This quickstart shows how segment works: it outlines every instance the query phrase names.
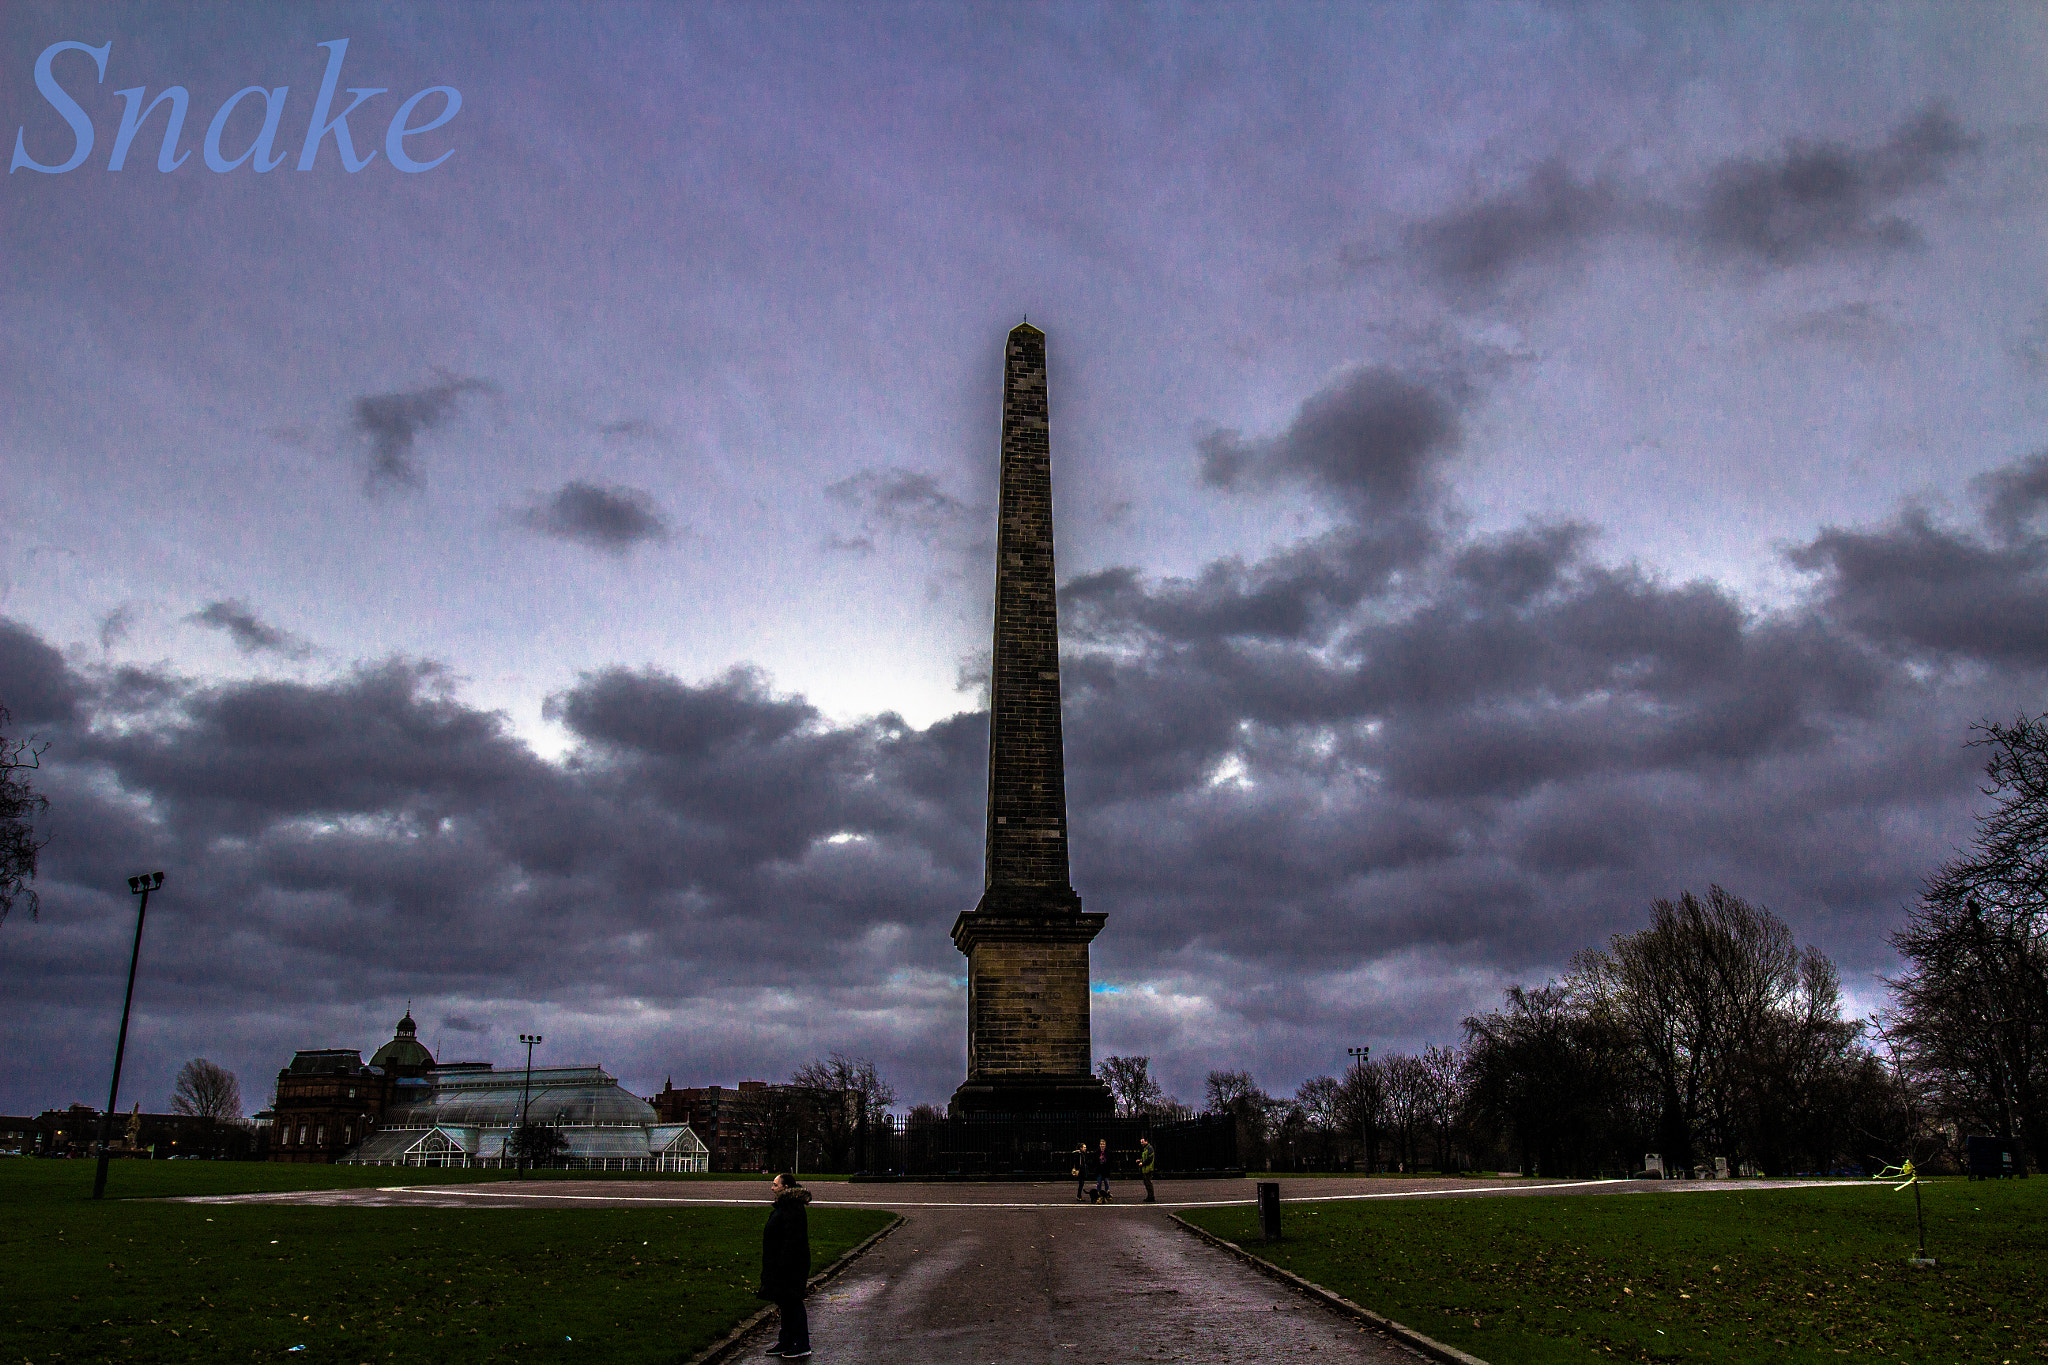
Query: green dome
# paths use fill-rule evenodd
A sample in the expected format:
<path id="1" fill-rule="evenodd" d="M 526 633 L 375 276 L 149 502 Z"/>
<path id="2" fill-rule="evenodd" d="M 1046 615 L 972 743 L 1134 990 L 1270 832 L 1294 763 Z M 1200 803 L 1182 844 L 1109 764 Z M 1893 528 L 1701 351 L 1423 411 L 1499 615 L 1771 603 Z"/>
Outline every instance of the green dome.
<path id="1" fill-rule="evenodd" d="M 388 1069 L 418 1069 L 434 1066 L 434 1057 L 416 1039 L 416 1025 L 408 1010 L 397 1026 L 394 1038 L 378 1049 L 371 1059 L 370 1065 Z"/>

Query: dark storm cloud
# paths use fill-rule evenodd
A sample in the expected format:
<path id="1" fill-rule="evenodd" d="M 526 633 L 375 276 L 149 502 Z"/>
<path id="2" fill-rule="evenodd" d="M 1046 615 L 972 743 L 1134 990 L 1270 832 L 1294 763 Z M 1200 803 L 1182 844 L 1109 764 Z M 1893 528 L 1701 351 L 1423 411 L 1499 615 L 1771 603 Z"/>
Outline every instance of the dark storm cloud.
<path id="1" fill-rule="evenodd" d="M 1069 584 L 1069 602 L 1114 603 L 1114 636 L 1071 636 L 1063 676 L 1076 887 L 1112 924 L 1097 945 L 1097 1033 L 1183 1066 L 1320 1056 L 1346 1030 L 1452 1040 L 1458 1015 L 1640 920 L 1650 898 L 1716 880 L 1770 904 L 1855 971 L 1884 967 L 1882 938 L 1927 871 L 1966 834 L 1975 778 L 1969 723 L 2038 706 L 2043 670 L 2040 545 L 2029 525 L 2044 483 L 2038 457 L 1984 481 L 1985 524 L 1947 531 L 1911 513 L 1871 530 L 1832 530 L 1794 554 L 1815 581 L 1810 605 L 1758 614 L 1712 583 L 1678 583 L 1590 558 L 1587 527 L 1544 524 L 1438 545 L 1388 583 L 1250 624 L 1190 604 L 1259 601 L 1256 584 L 1304 580 L 1314 562 L 1345 564 L 1335 540 L 1155 585 L 1127 573 Z M 207 685 L 137 669 L 76 671 L 31 631 L 6 624 L 0 692 L 43 720 L 53 821 L 35 940 L 0 964 L 0 989 L 57 1019 L 73 1000 L 119 991 L 121 878 L 146 862 L 173 870 L 180 896 L 152 978 L 161 1028 L 208 1039 L 229 1028 L 267 1068 L 298 1047 L 359 1041 L 315 1023 L 359 1001 L 435 1001 L 455 1034 L 519 1001 L 603 1019 L 656 1011 L 639 1062 L 657 1076 L 713 1049 L 760 1075 L 857 1036 L 921 1099 L 957 1080 L 957 960 L 944 930 L 979 892 L 987 718 L 969 713 L 916 730 L 892 715 L 838 724 L 749 668 L 694 683 L 655 669 L 593 671 L 548 703 L 571 742 L 561 762 L 542 760 L 433 666 L 389 660 L 318 683 L 254 681 Z M 777 1009 L 801 1013 L 797 1033 L 770 1030 Z"/>
<path id="2" fill-rule="evenodd" d="M 1552 269 L 1570 262 L 1598 240 L 1621 235 L 1674 241 L 1718 258 L 1772 268 L 1792 267 L 1826 257 L 1893 252 L 1921 247 L 1922 233 L 1894 209 L 1914 193 L 1943 185 L 1954 164 L 1983 145 L 1944 108 L 1934 104 L 1899 126 L 1880 142 L 1861 146 L 1790 139 L 1774 154 L 1730 157 L 1709 168 L 1675 202 L 1607 176 L 1581 179 L 1559 158 L 1550 158 L 1498 192 L 1411 224 L 1402 235 L 1406 254 L 1427 277 L 1455 292 L 1488 295 L 1524 268 Z M 1355 274 L 1380 259 L 1356 245 L 1346 249 L 1346 274 Z M 1868 326 L 1868 320 L 1850 317 L 1837 324 Z"/>
<path id="3" fill-rule="evenodd" d="M 578 480 L 566 483 L 553 494 L 519 511 L 517 521 L 533 532 L 615 554 L 623 554 L 638 544 L 662 542 L 671 538 L 671 527 L 653 498 L 644 491 L 620 485 L 601 486 Z"/>
<path id="4" fill-rule="evenodd" d="M 152 693 L 136 687 L 137 674 L 118 675 L 98 689 L 103 710 L 125 697 L 175 709 L 171 718 L 77 739 L 80 756 L 106 765 L 134 790 L 149 791 L 169 818 L 195 831 L 252 831 L 300 818 L 404 817 L 477 802 L 489 794 L 540 781 L 545 769 L 505 733 L 501 718 L 466 707 L 446 694 L 446 673 L 429 664 L 394 661 L 359 668 L 327 684 L 261 681 L 182 690 L 159 681 Z"/>
<path id="5" fill-rule="evenodd" d="M 62 656 L 24 624 L 0 616 L 0 705 L 8 708 L 17 727 L 66 722 L 73 718 L 80 695 L 78 685 Z"/>
<path id="6" fill-rule="evenodd" d="M 238 598 L 212 601 L 203 609 L 186 617 L 187 621 L 227 632 L 237 648 L 244 654 L 273 653 L 290 659 L 304 659 L 314 653 L 314 647 L 308 642 L 281 628 L 266 624 L 257 617 L 249 604 Z"/>
<path id="7" fill-rule="evenodd" d="M 1435 469 L 1457 446 L 1460 435 L 1456 408 L 1441 390 L 1465 382 L 1453 372 L 1435 387 L 1380 367 L 1352 370 L 1303 403 L 1282 433 L 1253 439 L 1231 429 L 1212 432 L 1198 440 L 1200 476 L 1212 487 L 1242 491 L 1292 486 L 1311 491 L 1341 518 L 1339 529 L 1251 564 L 1235 557 L 1211 562 L 1198 576 L 1148 585 L 1134 567 L 1114 567 L 1075 579 L 1061 590 L 1062 620 L 1071 637 L 1105 643 L 1141 633 L 1185 643 L 1237 638 L 1276 641 L 1308 639 L 1385 587 L 1394 573 L 1425 558 L 1439 542 L 1432 515 L 1442 494 Z"/>
<path id="8" fill-rule="evenodd" d="M 1305 402 L 1284 433 L 1267 440 L 1246 440 L 1238 431 L 1216 431 L 1199 443 L 1203 481 L 1220 488 L 1297 483 L 1344 505 L 1365 519 L 1409 512 L 1423 497 L 1433 465 L 1456 448 L 1460 433 L 1455 409 L 1441 394 L 1391 370 L 1371 366 L 1353 372 Z"/>
<path id="9" fill-rule="evenodd" d="M 1568 257 L 1584 244 L 1621 226 L 1624 205 L 1608 181 L 1578 181 L 1560 158 L 1540 164 L 1525 180 L 1487 199 L 1411 226 L 1406 244 L 1438 278 L 1453 282 L 1486 286 L 1497 284 L 1514 268 L 1528 261 L 1555 261 Z"/>
<path id="10" fill-rule="evenodd" d="M 1842 252 L 1880 252 L 1919 247 L 1923 240 L 1916 226 L 1887 210 L 1912 192 L 1943 183 L 1951 163 L 1982 144 L 1939 106 L 1927 108 L 1876 146 L 1857 148 L 1837 143 L 1788 142 L 1776 157 L 1733 158 L 1710 173 L 1690 230 L 1712 251 L 1782 266 Z"/>
<path id="11" fill-rule="evenodd" d="M 1210 563 L 1195 577 L 1146 585 L 1135 568 L 1117 567 L 1074 579 L 1061 590 L 1062 624 L 1071 638 L 1107 642 L 1140 632 L 1188 642 L 1236 637 L 1271 640 L 1306 639 L 1383 586 L 1394 571 L 1425 556 L 1434 540 L 1430 529 L 1412 516 L 1366 534 L 1349 528 L 1251 564 L 1235 557 Z"/>
<path id="12" fill-rule="evenodd" d="M 418 436 L 443 424 L 454 416 L 464 395 L 497 393 L 496 386 L 483 379 L 449 376 L 434 384 L 419 389 L 359 397 L 353 402 L 353 427 L 369 443 L 365 487 L 369 494 L 421 487 L 424 475 L 414 455 Z"/>
<path id="13" fill-rule="evenodd" d="M 1985 501 L 1984 520 L 2004 543 L 2011 544 L 2048 535 L 2048 526 L 2041 525 L 2037 520 L 2048 506 L 2048 451 L 2042 451 L 1986 476 L 1977 488 Z"/>
<path id="14" fill-rule="evenodd" d="M 1980 485 L 1987 498 L 1981 530 L 1940 526 L 1925 509 L 1908 509 L 1886 526 L 1867 531 L 1830 528 L 1788 555 L 1794 565 L 1820 575 L 1821 611 L 1887 648 L 1939 658 L 1993 659 L 2034 668 L 2048 663 L 2048 538 L 2034 522 L 2048 498 L 2048 456 L 2036 455 L 1992 475 Z"/>

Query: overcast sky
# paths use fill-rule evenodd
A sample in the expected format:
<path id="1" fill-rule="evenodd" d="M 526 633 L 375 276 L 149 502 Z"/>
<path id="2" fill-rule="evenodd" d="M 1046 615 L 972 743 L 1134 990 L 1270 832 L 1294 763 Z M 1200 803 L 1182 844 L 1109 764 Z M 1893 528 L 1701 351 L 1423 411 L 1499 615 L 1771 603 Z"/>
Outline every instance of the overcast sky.
<path id="1" fill-rule="evenodd" d="M 134 912 L 123 878 L 158 867 L 123 1096 L 161 1109 L 180 1063 L 203 1054 L 239 1072 L 252 1111 L 295 1048 L 377 1046 L 409 1003 L 437 1056 L 514 1062 L 518 1031 L 543 1031 L 547 1061 L 602 1063 L 635 1089 L 768 1078 L 833 1049 L 874 1058 L 905 1101 L 943 1101 L 964 1074 L 964 965 L 945 932 L 979 892 L 1001 339 L 1024 315 L 1048 334 L 1075 889 L 1110 921 L 1095 945 L 1095 1053 L 1142 1053 L 1184 1100 L 1212 1066 L 1246 1066 L 1274 1092 L 1343 1067 L 1346 1047 L 1458 1042 L 1461 1018 L 1646 919 L 1651 899 L 1715 883 L 1773 908 L 1841 965 L 1854 1012 L 1882 1006 L 1888 933 L 1983 805 L 1971 723 L 2048 709 L 2048 122 L 2048 10 L 2013 6 L 956 5 L 7 7 L 1 20 L 0 145 L 0 289 L 0 704 L 48 744 L 41 916 L 0 925 L 0 1110 L 102 1101 Z M 300 170 L 315 100 L 334 53 L 354 157 L 328 135 Z M 386 135 L 404 100 L 438 86 L 460 92 L 452 119 L 398 141 Z M 124 113 L 176 84 L 190 94 L 178 143 L 161 152 L 170 101 L 155 106 L 111 171 Z M 79 166 L 54 174 L 84 141 L 35 83 L 39 55 L 68 40 L 48 70 L 94 138 Z M 402 132 L 454 104 L 444 89 L 411 105 Z"/>

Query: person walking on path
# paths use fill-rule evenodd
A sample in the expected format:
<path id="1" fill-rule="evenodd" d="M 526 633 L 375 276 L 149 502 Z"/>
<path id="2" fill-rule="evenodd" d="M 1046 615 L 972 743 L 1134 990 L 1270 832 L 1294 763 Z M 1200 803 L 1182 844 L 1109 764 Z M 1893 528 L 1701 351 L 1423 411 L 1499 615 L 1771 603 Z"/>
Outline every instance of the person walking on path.
<path id="1" fill-rule="evenodd" d="M 1109 1179 L 1111 1156 L 1106 1138 L 1100 1138 L 1095 1156 L 1096 1187 L 1095 1196 L 1097 1202 L 1108 1202 L 1110 1198 Z"/>
<path id="2" fill-rule="evenodd" d="M 1092 1158 L 1090 1149 L 1084 1139 L 1072 1153 L 1073 1163 L 1073 1173 L 1077 1179 L 1076 1199 L 1079 1201 L 1087 1199 L 1087 1185 L 1091 1175 Z"/>
<path id="3" fill-rule="evenodd" d="M 780 1328 L 777 1342 L 765 1354 L 788 1359 L 804 1359 L 812 1355 L 804 1295 L 810 1272 L 810 1249 L 808 1240 L 806 1207 L 812 1194 L 788 1174 L 778 1174 L 771 1183 L 773 1203 L 764 1232 L 760 1297 L 771 1300 L 779 1310 Z"/>
<path id="4" fill-rule="evenodd" d="M 1156 1154 L 1150 1139 L 1147 1135 L 1141 1139 L 1139 1158 L 1139 1168 L 1146 1192 L 1144 1202 L 1149 1203 L 1156 1202 L 1153 1179 L 1156 1161 Z"/>

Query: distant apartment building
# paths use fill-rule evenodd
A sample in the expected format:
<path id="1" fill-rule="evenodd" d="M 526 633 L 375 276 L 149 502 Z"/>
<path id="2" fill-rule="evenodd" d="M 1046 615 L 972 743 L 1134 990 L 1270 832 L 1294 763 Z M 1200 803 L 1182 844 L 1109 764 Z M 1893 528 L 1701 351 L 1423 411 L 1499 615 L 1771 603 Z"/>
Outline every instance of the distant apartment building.
<path id="1" fill-rule="evenodd" d="M 117 1158 L 176 1157 L 246 1159 L 256 1138 L 253 1128 L 244 1122 L 216 1120 L 176 1113 L 143 1113 L 138 1106 L 127 1114 L 116 1114 L 108 1132 L 108 1155 Z M 63 1109 L 46 1110 L 34 1118 L 0 1118 L 0 1150 L 25 1156 L 86 1158 L 96 1155 L 101 1110 L 80 1102 Z"/>
<path id="2" fill-rule="evenodd" d="M 791 1169 L 848 1169 L 860 1112 L 860 1093 L 745 1080 L 732 1087 L 675 1088 L 670 1078 L 662 1091 L 647 1100 L 663 1123 L 688 1123 L 708 1147 L 712 1172 L 771 1172 Z M 808 1155 L 797 1160 L 798 1143 Z"/>
<path id="3" fill-rule="evenodd" d="M 761 1081 L 740 1081 L 736 1087 L 711 1086 L 676 1090 L 670 1077 L 661 1092 L 647 1099 L 661 1122 L 688 1124 L 708 1149 L 710 1170 L 719 1172 L 760 1171 L 769 1166 L 767 1136 L 771 1092 L 780 1088 Z"/>

